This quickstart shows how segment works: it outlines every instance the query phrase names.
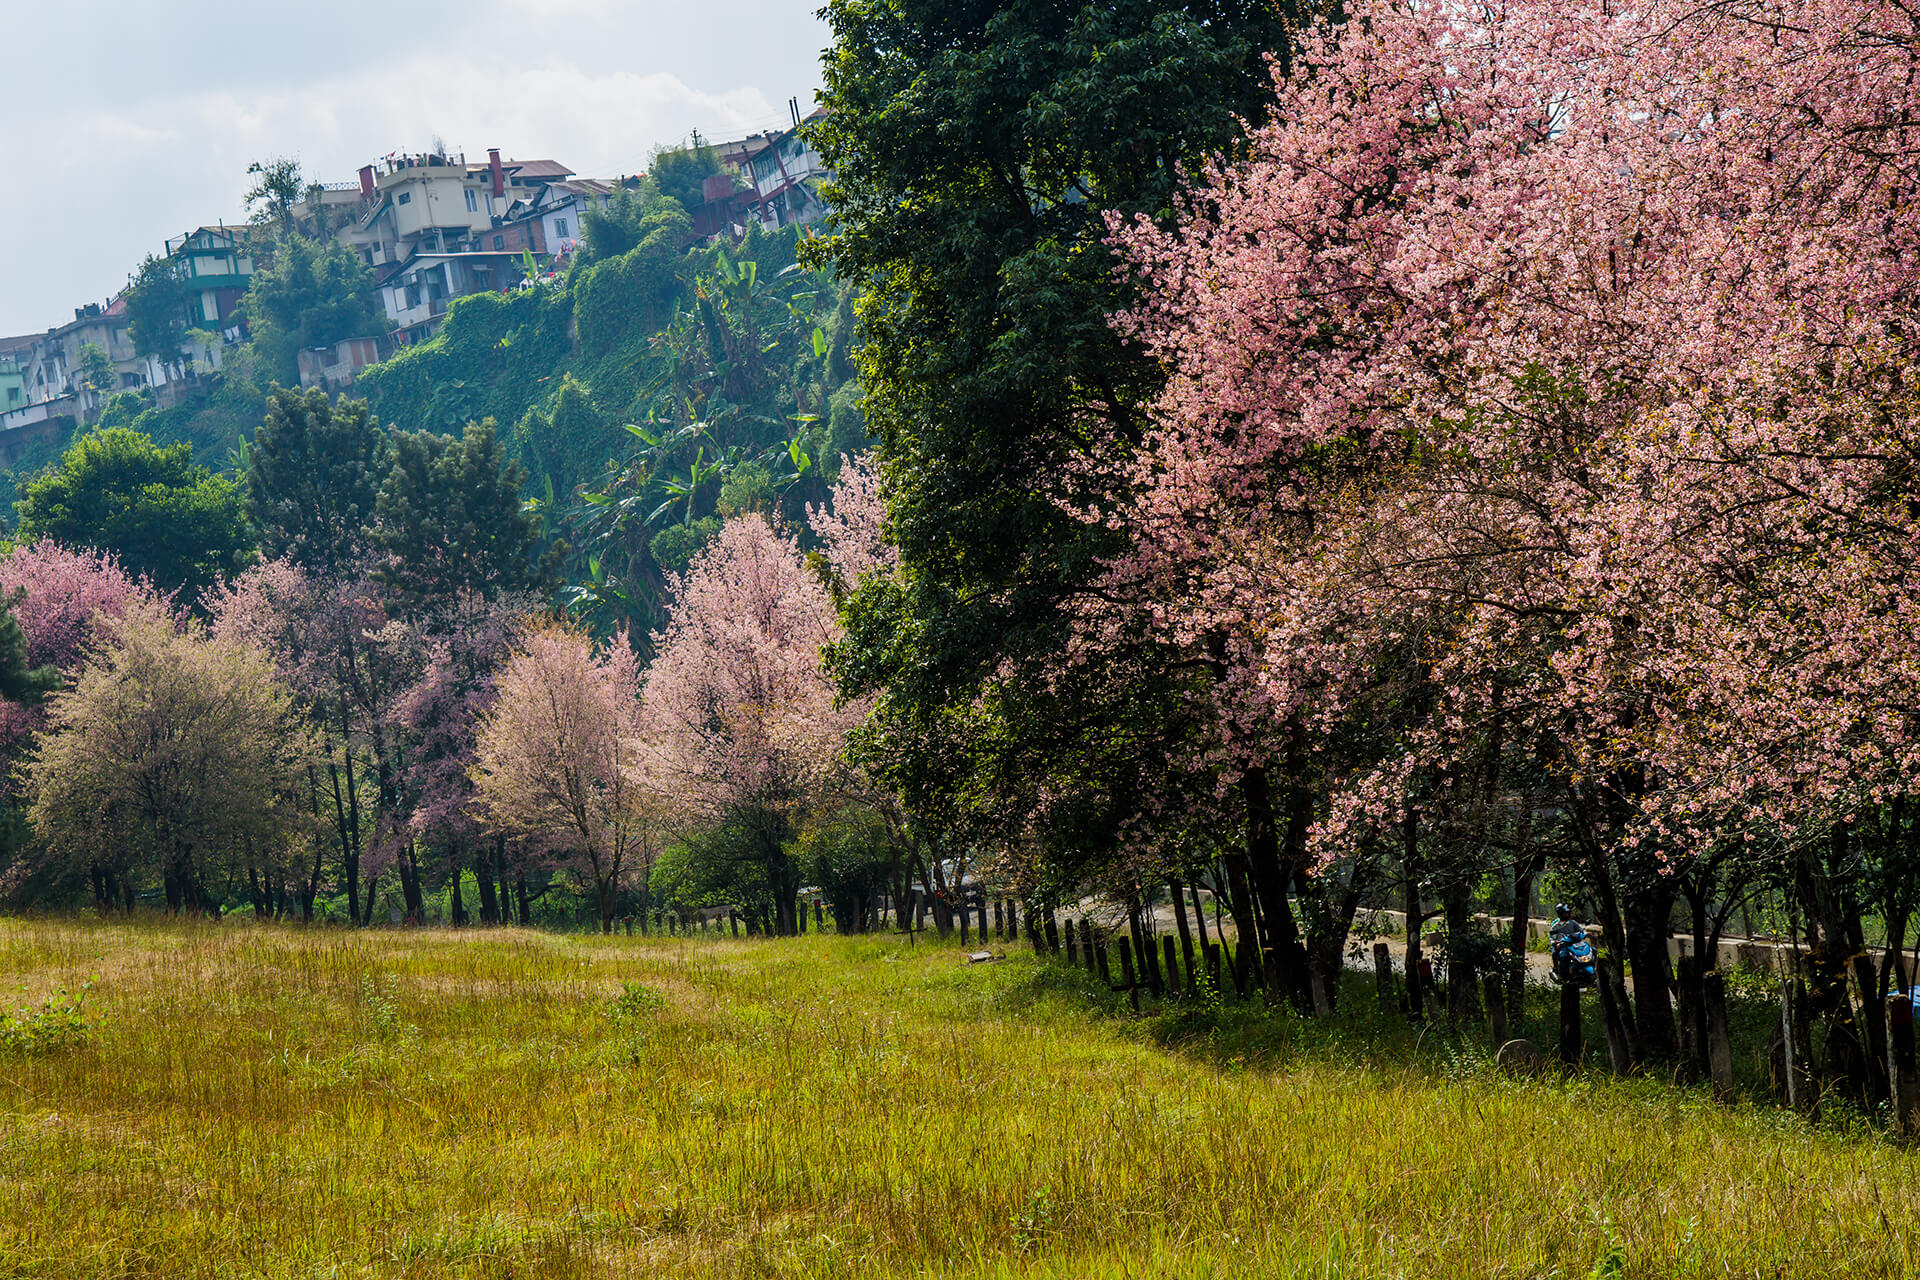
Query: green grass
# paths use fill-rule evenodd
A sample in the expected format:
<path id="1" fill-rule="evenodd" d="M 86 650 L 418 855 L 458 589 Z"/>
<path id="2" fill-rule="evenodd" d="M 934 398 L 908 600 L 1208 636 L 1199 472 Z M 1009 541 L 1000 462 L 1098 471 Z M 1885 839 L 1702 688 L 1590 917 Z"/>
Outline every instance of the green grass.
<path id="1" fill-rule="evenodd" d="M 0 971 L 25 1015 L 85 983 L 86 1041 L 65 1035 L 0 1054 L 0 1275 L 1296 1277 L 1901 1276 L 1916 1271 L 1915 1157 L 1870 1134 L 1812 1130 L 1788 1116 L 1646 1081 L 1500 1078 L 1477 1049 L 1368 1026 L 1364 1000 L 1335 1028 L 1242 1009 L 1132 1019 L 1075 975 L 1016 953 L 1003 965 L 964 966 L 956 948 L 825 936 L 782 942 L 612 939 L 506 931 L 348 931 L 0 921 Z"/>

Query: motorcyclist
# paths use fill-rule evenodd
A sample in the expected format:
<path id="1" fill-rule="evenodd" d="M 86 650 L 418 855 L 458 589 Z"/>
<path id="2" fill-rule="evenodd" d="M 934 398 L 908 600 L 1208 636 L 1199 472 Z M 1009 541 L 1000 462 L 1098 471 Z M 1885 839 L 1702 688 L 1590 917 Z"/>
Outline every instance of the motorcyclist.
<path id="1" fill-rule="evenodd" d="M 1584 932 L 1582 926 L 1574 920 L 1571 906 L 1563 902 L 1556 906 L 1556 920 L 1551 926 L 1549 932 L 1550 941 L 1556 951 L 1560 949 L 1562 944 Z"/>
<path id="2" fill-rule="evenodd" d="M 1591 976 L 1590 968 L 1592 956 L 1591 948 L 1587 945 L 1584 927 L 1574 919 L 1571 906 L 1563 902 L 1556 906 L 1556 918 L 1549 931 L 1551 953 L 1556 976 L 1562 981 L 1572 980 L 1578 983 Z M 1576 973 L 1576 967 L 1584 971 Z"/>

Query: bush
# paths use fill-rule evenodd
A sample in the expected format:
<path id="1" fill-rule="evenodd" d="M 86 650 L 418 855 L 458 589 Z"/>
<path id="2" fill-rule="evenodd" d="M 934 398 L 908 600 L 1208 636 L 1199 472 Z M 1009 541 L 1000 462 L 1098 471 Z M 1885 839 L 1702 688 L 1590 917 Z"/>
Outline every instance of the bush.
<path id="1" fill-rule="evenodd" d="M 83 1007 L 84 998 L 93 985 L 91 979 L 81 985 L 79 993 L 70 995 L 63 986 L 37 1007 L 15 1012 L 0 1011 L 0 1051 L 12 1054 L 41 1054 L 80 1047 L 89 1040 L 90 1030 Z"/>

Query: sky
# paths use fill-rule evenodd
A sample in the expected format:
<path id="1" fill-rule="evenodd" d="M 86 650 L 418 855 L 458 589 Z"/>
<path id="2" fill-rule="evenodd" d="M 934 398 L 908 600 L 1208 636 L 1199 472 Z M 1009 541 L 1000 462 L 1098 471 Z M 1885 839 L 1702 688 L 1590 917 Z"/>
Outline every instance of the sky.
<path id="1" fill-rule="evenodd" d="M 280 156 L 297 158 L 307 181 L 352 182 L 361 166 L 393 152 L 425 152 L 437 137 L 472 161 L 496 146 L 510 159 L 557 159 L 585 178 L 642 172 L 652 147 L 698 132 L 717 140 L 786 124 L 790 96 L 809 110 L 820 83 L 819 58 L 830 37 L 815 0 L 331 0 L 238 6 L 162 5 L 146 0 L 2 0 L 8 67 L 0 82 L 1 153 L 14 165 L 16 197 L 0 206 L 0 336 L 38 332 L 72 319 L 74 308 L 118 292 L 146 254 L 161 252 L 166 239 L 201 224 L 243 221 L 248 163 Z"/>

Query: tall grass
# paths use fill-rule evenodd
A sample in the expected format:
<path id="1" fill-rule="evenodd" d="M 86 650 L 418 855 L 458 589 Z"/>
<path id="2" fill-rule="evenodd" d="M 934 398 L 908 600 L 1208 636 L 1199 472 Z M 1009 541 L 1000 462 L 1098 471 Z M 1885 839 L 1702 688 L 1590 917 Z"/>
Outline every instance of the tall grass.
<path id="1" fill-rule="evenodd" d="M 833 936 L 769 942 L 557 936 L 518 931 L 345 933 L 252 927 L 0 922 L 0 969 L 23 1010 L 85 983 L 86 1040 L 0 1056 L 0 1275 L 1285 1277 L 1898 1276 L 1916 1273 L 1915 1157 L 1874 1136 L 1812 1130 L 1794 1118 L 1648 1082 L 1501 1078 L 1476 1053 L 1397 1050 L 1356 1058 L 1352 1038 L 1237 1009 L 1135 1021 L 1077 975 L 1018 954 L 997 965 L 963 965 L 957 948 Z"/>

